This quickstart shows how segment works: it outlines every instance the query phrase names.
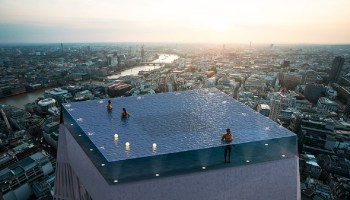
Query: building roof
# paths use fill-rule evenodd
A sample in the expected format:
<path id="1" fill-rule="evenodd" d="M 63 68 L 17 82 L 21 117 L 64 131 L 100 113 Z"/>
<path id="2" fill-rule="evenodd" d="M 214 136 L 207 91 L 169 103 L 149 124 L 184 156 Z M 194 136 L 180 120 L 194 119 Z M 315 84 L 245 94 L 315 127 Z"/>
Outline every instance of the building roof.
<path id="1" fill-rule="evenodd" d="M 223 146 L 220 139 L 226 128 L 230 128 L 236 138 L 234 144 L 294 136 L 293 133 L 247 107 L 230 97 L 216 89 L 204 89 L 184 92 L 166 93 L 155 95 L 146 95 L 138 97 L 116 98 L 111 100 L 113 105 L 113 113 L 108 113 L 106 109 L 107 100 L 80 102 L 64 104 L 64 106 L 76 123 L 82 130 L 82 134 L 85 134 L 108 161 L 115 161 L 127 159 L 144 157 L 153 155 L 152 146 L 153 142 L 157 144 L 157 154 L 166 154 L 212 147 Z M 126 120 L 120 120 L 121 109 L 125 107 L 130 114 L 130 118 Z M 125 143 L 129 141 L 131 150 L 129 155 L 125 154 Z M 114 140 L 114 134 L 118 134 L 119 138 L 117 144 Z"/>
<path id="2" fill-rule="evenodd" d="M 64 110 L 64 120 L 65 126 L 104 176 L 107 179 L 113 183 L 113 179 L 124 180 L 137 177 L 142 175 L 146 176 L 157 171 L 163 174 L 165 172 L 182 171 L 189 168 L 214 165 L 222 162 L 222 157 L 215 154 L 222 154 L 222 147 L 228 144 L 221 143 L 221 136 L 229 127 L 234 136 L 233 145 L 240 146 L 243 158 L 239 162 L 244 163 L 248 160 L 253 159 L 257 162 L 278 159 L 296 155 L 296 137 L 293 133 L 220 91 L 214 88 L 170 93 L 163 93 L 155 95 L 145 95 L 137 97 L 124 97 L 111 99 L 113 107 L 113 112 L 107 112 L 106 106 L 108 100 L 94 100 L 82 102 L 76 102 L 63 104 Z M 130 116 L 127 120 L 120 120 L 121 108 L 126 108 Z M 118 134 L 118 141 L 114 140 L 114 134 Z M 126 149 L 127 141 L 131 145 Z M 134 166 L 129 169 L 122 166 Z M 156 149 L 151 148 L 155 142 Z M 251 152 L 254 148 L 257 151 Z"/>
<path id="3" fill-rule="evenodd" d="M 326 97 L 320 97 L 318 101 L 322 104 L 324 104 L 337 106 L 339 105 L 335 102 L 331 100 Z"/>
<path id="4" fill-rule="evenodd" d="M 53 104 L 57 103 L 56 102 L 56 100 L 51 98 L 47 98 L 47 99 L 40 100 L 38 103 L 38 105 L 43 106 L 47 106 Z"/>
<path id="5" fill-rule="evenodd" d="M 267 104 L 260 104 L 260 108 L 263 109 L 265 109 L 270 110 L 270 106 Z"/>

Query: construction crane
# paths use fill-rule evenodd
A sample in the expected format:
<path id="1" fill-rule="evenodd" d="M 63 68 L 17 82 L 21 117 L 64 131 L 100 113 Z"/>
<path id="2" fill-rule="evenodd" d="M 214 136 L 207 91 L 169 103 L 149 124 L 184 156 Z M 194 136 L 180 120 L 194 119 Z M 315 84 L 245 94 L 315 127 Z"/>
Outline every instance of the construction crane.
<path id="1" fill-rule="evenodd" d="M 12 129 L 10 125 L 6 115 L 4 111 L 2 110 L 4 109 L 0 109 L 2 115 L 6 124 L 7 128 L 10 134 L 11 132 L 12 134 Z"/>
<path id="2" fill-rule="evenodd" d="M 282 85 L 281 96 L 281 102 L 283 102 L 286 90 L 288 91 L 288 88 L 290 84 L 291 80 L 289 79 L 288 78 L 287 82 Z"/>

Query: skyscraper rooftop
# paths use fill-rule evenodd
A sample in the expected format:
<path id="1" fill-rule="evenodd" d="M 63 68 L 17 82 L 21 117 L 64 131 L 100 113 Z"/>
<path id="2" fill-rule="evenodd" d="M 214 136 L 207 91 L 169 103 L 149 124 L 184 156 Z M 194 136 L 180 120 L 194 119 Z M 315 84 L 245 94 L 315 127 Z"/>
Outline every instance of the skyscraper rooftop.
<path id="1" fill-rule="evenodd" d="M 98 170 L 109 184 L 119 184 L 126 182 L 155 178 L 159 176 L 170 176 L 195 172 L 204 169 L 215 169 L 246 165 L 289 158 L 297 154 L 296 135 L 262 115 L 256 112 L 216 89 L 202 89 L 198 90 L 132 97 L 112 98 L 113 112 L 106 112 L 107 100 L 95 100 L 83 102 L 68 103 L 63 105 L 64 120 L 65 126 Z M 234 136 L 231 164 L 223 164 L 223 144 L 220 140 L 226 128 L 230 128 Z M 128 119 L 122 120 L 120 116 L 122 108 L 126 108 L 130 115 Z M 115 134 L 118 134 L 118 140 L 115 140 Z M 126 143 L 130 144 L 126 148 Z"/>

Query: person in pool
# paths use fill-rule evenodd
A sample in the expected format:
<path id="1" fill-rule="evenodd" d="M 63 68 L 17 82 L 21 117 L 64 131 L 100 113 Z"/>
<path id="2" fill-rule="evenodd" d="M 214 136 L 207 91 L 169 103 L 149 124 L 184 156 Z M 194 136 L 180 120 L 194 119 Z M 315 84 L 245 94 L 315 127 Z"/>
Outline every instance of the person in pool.
<path id="1" fill-rule="evenodd" d="M 107 109 L 109 111 L 111 111 L 113 107 L 112 106 L 111 100 L 108 100 Z"/>
<path id="2" fill-rule="evenodd" d="M 126 119 L 130 117 L 129 113 L 127 112 L 125 108 L 121 109 L 123 110 L 121 114 L 121 118 L 124 119 Z"/>

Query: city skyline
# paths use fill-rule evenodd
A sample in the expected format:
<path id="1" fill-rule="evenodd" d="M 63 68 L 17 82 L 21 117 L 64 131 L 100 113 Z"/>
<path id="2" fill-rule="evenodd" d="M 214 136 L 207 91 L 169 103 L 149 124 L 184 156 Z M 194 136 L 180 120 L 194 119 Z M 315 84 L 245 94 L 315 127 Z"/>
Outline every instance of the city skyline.
<path id="1" fill-rule="evenodd" d="M 64 198 L 85 199 L 188 199 L 194 200 L 215 199 L 220 194 L 220 199 L 301 199 L 350 199 L 350 171 L 349 151 L 350 143 L 350 45 L 281 45 L 277 43 L 258 45 L 252 41 L 240 47 L 227 43 L 217 45 L 169 43 L 128 43 L 124 42 L 102 43 L 52 43 L 0 44 L 0 154 L 0 195 L 4 200 Z M 229 127 L 234 135 L 231 162 L 224 162 L 226 144 L 219 139 Z M 120 121 L 120 111 L 125 107 L 131 116 Z M 106 109 L 109 99 L 113 107 L 112 111 Z"/>
<path id="2" fill-rule="evenodd" d="M 350 43 L 350 15 L 346 9 L 350 6 L 350 2 L 345 0 L 333 1 L 324 0 L 318 1 L 281 1 L 271 0 L 262 2 L 254 0 L 244 1 L 226 1 L 222 0 L 213 2 L 207 1 L 147 1 L 117 2 L 108 0 L 102 1 L 85 1 L 81 0 L 69 1 L 62 0 L 46 1 L 17 1 L 1 0 L 0 5 L 0 43 L 31 43 L 42 42 L 46 43 L 59 42 L 173 42 L 244 43 L 288 43 L 329 44 L 337 44 Z"/>

